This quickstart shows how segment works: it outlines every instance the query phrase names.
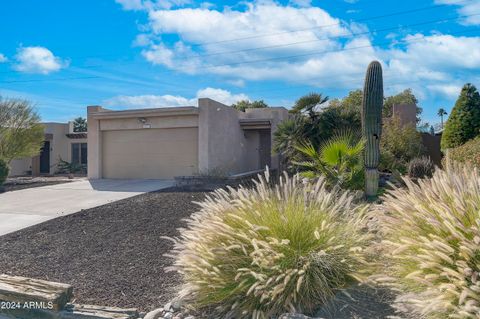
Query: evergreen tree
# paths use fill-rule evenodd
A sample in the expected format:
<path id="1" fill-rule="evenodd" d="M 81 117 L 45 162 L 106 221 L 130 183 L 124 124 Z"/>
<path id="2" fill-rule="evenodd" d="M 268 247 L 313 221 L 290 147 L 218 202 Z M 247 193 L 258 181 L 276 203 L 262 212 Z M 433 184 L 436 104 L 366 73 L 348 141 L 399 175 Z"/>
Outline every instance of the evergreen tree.
<path id="1" fill-rule="evenodd" d="M 74 132 L 87 132 L 87 121 L 85 118 L 79 117 L 77 118 L 75 118 L 73 122 L 74 127 L 73 128 Z"/>
<path id="2" fill-rule="evenodd" d="M 442 149 L 446 149 L 456 147 L 461 145 L 479 135 L 480 131 L 480 95 L 475 86 L 469 83 L 463 87 L 460 95 L 445 125 L 442 137 L 441 144 Z"/>

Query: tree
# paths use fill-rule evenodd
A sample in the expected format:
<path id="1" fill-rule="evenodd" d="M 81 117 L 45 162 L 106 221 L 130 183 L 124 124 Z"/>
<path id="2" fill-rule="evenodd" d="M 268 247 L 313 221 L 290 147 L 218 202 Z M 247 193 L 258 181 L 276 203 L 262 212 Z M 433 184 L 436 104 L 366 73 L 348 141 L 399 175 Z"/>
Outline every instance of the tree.
<path id="1" fill-rule="evenodd" d="M 305 129 L 307 120 L 308 120 L 304 115 L 296 114 L 291 117 L 280 123 L 274 133 L 273 150 L 276 153 L 282 155 L 283 164 L 287 165 L 298 157 L 298 152 L 295 147 L 305 140 L 308 140 Z"/>
<path id="2" fill-rule="evenodd" d="M 356 90 L 350 91 L 348 95 L 345 98 L 341 99 L 334 99 L 330 101 L 329 106 L 334 107 L 341 108 L 343 112 L 357 112 L 359 115 L 361 111 L 363 92 L 360 88 Z"/>
<path id="3" fill-rule="evenodd" d="M 79 117 L 74 119 L 73 124 L 74 127 L 73 128 L 74 132 L 87 132 L 87 121 L 85 118 Z"/>
<path id="4" fill-rule="evenodd" d="M 329 100 L 328 96 L 323 98 L 322 94 L 315 93 L 311 93 L 304 96 L 297 100 L 294 106 L 290 111 L 293 114 L 306 114 L 313 120 L 318 117 L 318 108 L 324 104 Z"/>
<path id="5" fill-rule="evenodd" d="M 418 106 L 418 101 L 411 89 L 407 89 L 402 92 L 396 95 L 385 98 L 382 114 L 383 117 L 392 117 L 393 113 L 393 105 L 404 104 L 413 104 L 417 105 L 417 110 L 416 109 L 417 117 L 417 122 L 420 122 L 420 115 L 423 111 L 421 107 Z"/>
<path id="6" fill-rule="evenodd" d="M 327 141 L 324 141 L 318 150 L 308 141 L 296 146 L 296 149 L 306 158 L 302 161 L 294 161 L 293 165 L 297 166 L 301 171 L 302 175 L 310 178 L 314 178 L 322 175 L 326 177 L 328 183 L 332 186 L 338 186 L 348 189 L 361 189 L 364 185 L 364 176 L 362 156 L 365 146 L 365 140 L 353 133 L 348 131 L 335 135 Z"/>
<path id="7" fill-rule="evenodd" d="M 0 99 L 0 158 L 2 158 L 9 164 L 14 158 L 30 157 L 38 155 L 43 144 L 44 140 L 44 128 L 40 121 L 40 117 L 35 111 L 31 103 L 25 100 L 15 99 Z"/>
<path id="8" fill-rule="evenodd" d="M 279 124 L 274 135 L 274 151 L 283 155 L 285 162 L 290 163 L 295 160 L 298 160 L 300 155 L 295 146 L 308 140 L 316 150 L 323 143 L 334 135 L 348 130 L 357 131 L 361 130 L 360 107 L 357 102 L 352 103 L 354 94 L 350 94 L 347 98 L 340 100 L 334 100 L 332 105 L 321 108 L 329 99 L 315 92 L 300 98 L 290 112 L 293 113 L 293 117 Z M 350 107 L 346 105 L 357 105 L 354 107 Z M 358 90 L 356 93 L 358 98 Z"/>
<path id="9" fill-rule="evenodd" d="M 393 171 L 397 170 L 402 173 L 406 173 L 406 168 L 409 161 L 424 154 L 425 150 L 422 141 L 421 135 L 413 124 L 409 125 L 402 125 L 398 119 L 391 118 L 384 122 L 382 132 L 382 137 L 380 141 L 381 158 L 380 163 L 380 169 L 383 170 Z"/>
<path id="10" fill-rule="evenodd" d="M 445 110 L 446 109 L 440 108 L 437 113 L 437 115 L 441 117 L 441 127 L 443 130 L 444 124 L 443 117 L 448 114 L 447 113 Z"/>
<path id="11" fill-rule="evenodd" d="M 245 112 L 246 109 L 253 108 L 266 108 L 269 106 L 262 100 L 257 100 L 252 102 L 248 100 L 241 100 L 231 106 L 239 111 Z"/>
<path id="12" fill-rule="evenodd" d="M 479 135 L 480 131 L 480 95 L 475 86 L 469 83 L 463 87 L 459 97 L 446 123 L 442 136 L 441 144 L 442 150 L 459 146 Z"/>

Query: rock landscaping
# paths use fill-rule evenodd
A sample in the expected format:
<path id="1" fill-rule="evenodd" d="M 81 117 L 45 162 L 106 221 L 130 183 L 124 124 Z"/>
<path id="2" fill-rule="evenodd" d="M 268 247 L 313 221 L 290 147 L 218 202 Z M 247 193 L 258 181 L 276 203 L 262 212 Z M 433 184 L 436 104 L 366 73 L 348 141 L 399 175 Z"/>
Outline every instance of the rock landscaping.
<path id="1" fill-rule="evenodd" d="M 6 182 L 0 188 L 0 193 L 3 192 L 14 191 L 23 189 L 53 185 L 71 182 L 73 180 L 62 176 L 56 176 L 54 177 L 17 177 L 7 178 Z"/>
<path id="2" fill-rule="evenodd" d="M 75 303 L 112 306 L 126 308 L 136 308 L 142 311 L 149 311 L 163 305 L 174 297 L 175 289 L 179 283 L 179 276 L 172 272 L 165 272 L 164 267 L 171 265 L 171 260 L 162 256 L 171 250 L 173 244 L 160 236 L 175 236 L 179 234 L 178 228 L 184 225 L 181 220 L 195 211 L 198 206 L 191 202 L 202 200 L 206 194 L 202 192 L 177 192 L 170 190 L 144 194 L 56 219 L 0 237 L 0 273 L 66 283 L 75 287 L 74 298 Z"/>

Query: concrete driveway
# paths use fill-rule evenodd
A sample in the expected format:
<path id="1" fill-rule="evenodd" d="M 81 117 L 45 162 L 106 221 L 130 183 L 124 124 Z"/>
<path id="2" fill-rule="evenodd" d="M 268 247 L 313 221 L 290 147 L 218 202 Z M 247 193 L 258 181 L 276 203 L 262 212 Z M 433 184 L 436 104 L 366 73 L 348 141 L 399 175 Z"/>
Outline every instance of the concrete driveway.
<path id="1" fill-rule="evenodd" d="M 175 182 L 168 180 L 114 180 L 103 179 L 99 180 L 82 180 L 69 183 L 13 191 L 0 194 L 0 235 L 8 233 L 52 219 L 61 216 L 74 213 L 84 209 L 95 207 L 144 193 L 162 189 L 173 186 Z"/>

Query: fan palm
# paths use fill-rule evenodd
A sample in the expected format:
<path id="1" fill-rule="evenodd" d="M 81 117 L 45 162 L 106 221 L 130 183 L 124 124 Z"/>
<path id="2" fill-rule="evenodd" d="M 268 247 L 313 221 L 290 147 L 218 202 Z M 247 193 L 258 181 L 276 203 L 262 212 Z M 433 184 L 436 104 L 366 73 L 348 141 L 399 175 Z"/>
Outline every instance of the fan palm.
<path id="1" fill-rule="evenodd" d="M 322 144 L 318 150 L 309 142 L 304 142 L 294 147 L 305 157 L 305 161 L 297 161 L 293 163 L 300 169 L 303 176 L 312 178 L 320 175 L 324 175 L 331 186 L 338 185 L 343 188 L 354 189 L 361 189 L 363 186 L 363 171 L 362 156 L 365 145 L 365 141 L 349 132 L 346 132 L 337 134 Z"/>
<path id="2" fill-rule="evenodd" d="M 445 110 L 446 109 L 440 108 L 437 113 L 437 115 L 441 117 L 441 127 L 443 130 L 444 119 L 443 121 L 444 116 L 448 114 Z"/>

